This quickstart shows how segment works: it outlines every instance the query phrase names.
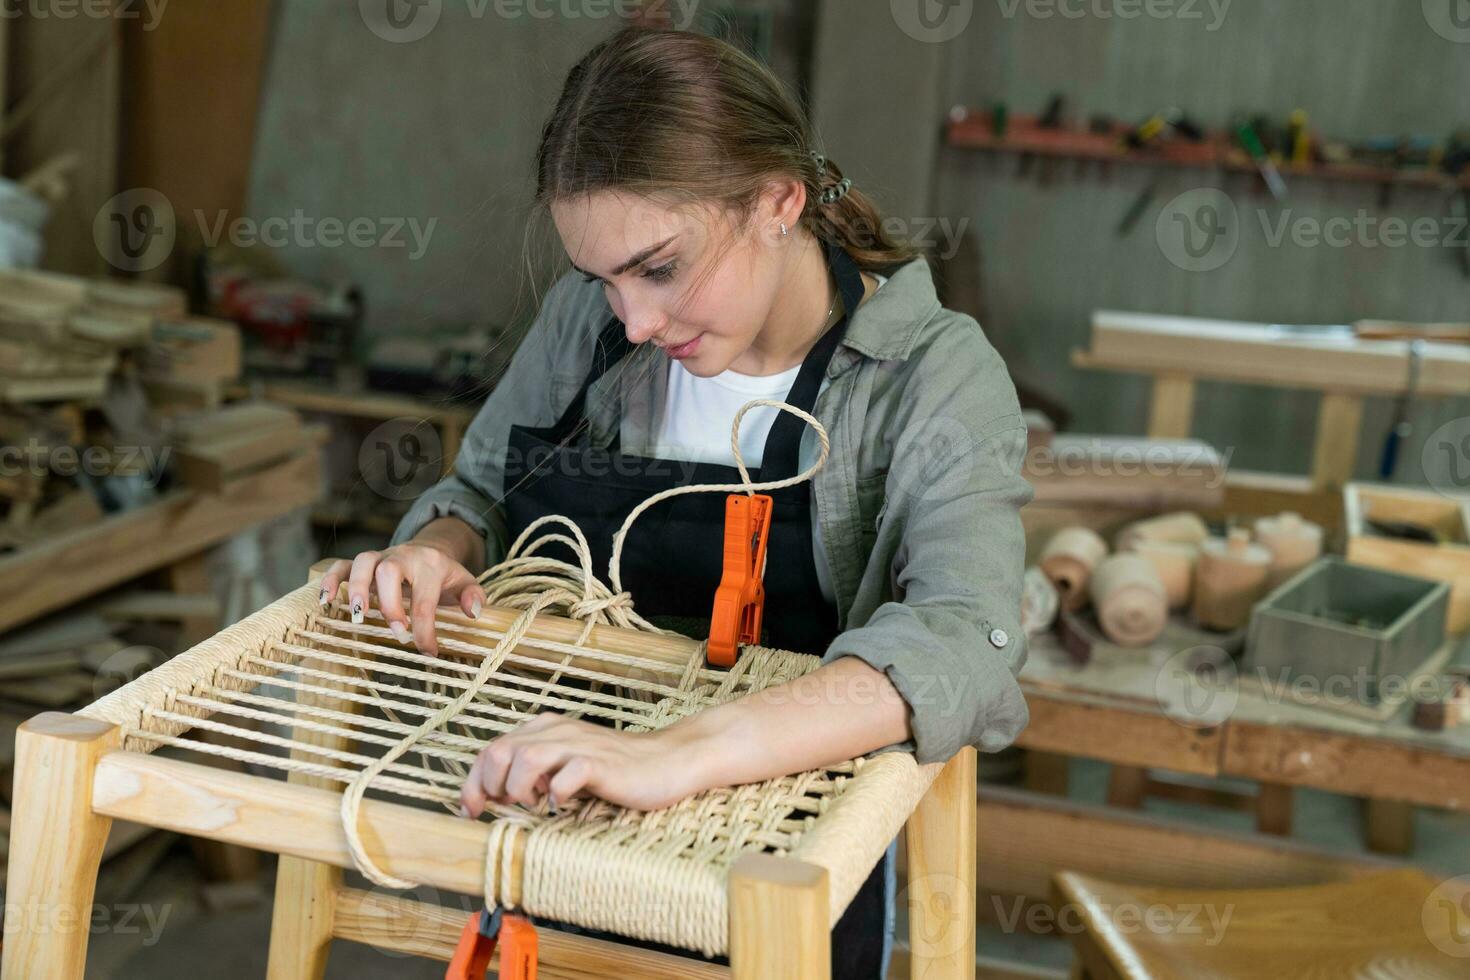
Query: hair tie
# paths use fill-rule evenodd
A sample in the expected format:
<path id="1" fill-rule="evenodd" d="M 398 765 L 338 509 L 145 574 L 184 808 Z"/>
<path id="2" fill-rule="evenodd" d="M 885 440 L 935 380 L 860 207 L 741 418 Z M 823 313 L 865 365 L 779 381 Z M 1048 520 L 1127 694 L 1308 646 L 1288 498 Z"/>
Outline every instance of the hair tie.
<path id="1" fill-rule="evenodd" d="M 809 154 L 816 164 L 819 173 L 825 171 L 826 157 L 816 151 L 812 150 Z"/>
<path id="2" fill-rule="evenodd" d="M 846 195 L 851 186 L 851 179 L 844 177 L 835 186 L 823 190 L 820 196 L 820 200 L 822 204 L 829 204 L 834 203 Z"/>

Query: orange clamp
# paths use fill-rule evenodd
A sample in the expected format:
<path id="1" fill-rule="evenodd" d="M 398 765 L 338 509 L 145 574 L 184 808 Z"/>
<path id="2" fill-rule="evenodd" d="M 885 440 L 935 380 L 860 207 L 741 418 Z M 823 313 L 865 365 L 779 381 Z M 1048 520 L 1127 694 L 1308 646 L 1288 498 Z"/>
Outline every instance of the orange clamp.
<path id="1" fill-rule="evenodd" d="M 537 973 L 538 942 L 535 928 L 527 918 L 497 909 L 493 913 L 487 908 L 472 915 L 464 927 L 446 973 L 446 980 L 485 980 L 498 943 L 501 950 L 498 977 L 502 980 L 535 980 Z"/>
<path id="2" fill-rule="evenodd" d="M 760 494 L 732 494 L 727 497 L 723 558 L 723 577 L 715 595 L 707 652 L 709 663 L 729 668 L 735 664 L 739 646 L 758 642 L 761 630 L 764 599 L 763 578 L 773 502 L 771 496 Z"/>

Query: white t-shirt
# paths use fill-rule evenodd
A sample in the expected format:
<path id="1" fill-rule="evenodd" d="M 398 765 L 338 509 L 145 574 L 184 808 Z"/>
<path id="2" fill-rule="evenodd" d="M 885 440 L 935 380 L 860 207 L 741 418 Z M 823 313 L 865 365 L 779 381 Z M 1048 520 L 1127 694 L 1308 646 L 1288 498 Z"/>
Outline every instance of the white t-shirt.
<path id="1" fill-rule="evenodd" d="M 708 379 L 693 375 L 677 361 L 669 361 L 667 392 L 653 447 L 656 457 L 735 466 L 736 461 L 730 445 L 730 432 L 735 415 L 741 407 L 753 399 L 785 400 L 799 374 L 800 365 L 775 375 L 751 376 L 728 370 Z M 749 410 L 741 421 L 740 450 L 746 466 L 753 469 L 761 465 L 767 437 L 780 411 L 774 407 L 760 406 Z M 836 601 L 814 506 L 812 520 L 814 558 L 819 586 L 828 602 Z M 814 464 L 817 455 L 816 440 L 805 426 L 797 472 Z M 880 288 L 887 278 L 872 273 Z M 829 383 L 824 377 L 818 394 Z"/>

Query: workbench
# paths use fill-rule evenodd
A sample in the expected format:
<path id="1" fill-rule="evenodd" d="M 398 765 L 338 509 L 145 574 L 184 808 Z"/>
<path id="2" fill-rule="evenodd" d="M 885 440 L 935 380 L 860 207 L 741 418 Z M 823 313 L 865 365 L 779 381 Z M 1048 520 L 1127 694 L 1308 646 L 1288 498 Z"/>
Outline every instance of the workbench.
<path id="1" fill-rule="evenodd" d="M 1207 713 L 1206 722 L 1223 717 L 1218 725 L 1186 724 L 1170 716 L 1156 693 L 1159 673 L 1170 665 L 1166 652 L 1110 649 L 1085 665 L 1076 664 L 1051 634 L 1034 637 L 1021 679 L 1032 717 L 1017 744 L 1039 755 L 1027 780 L 1033 787 L 1059 790 L 1055 756 L 1088 758 L 1110 763 L 1136 781 L 1150 768 L 1203 777 L 1236 777 L 1260 782 L 1267 808 L 1257 811 L 1259 831 L 1289 834 L 1291 789 L 1302 786 L 1369 800 L 1369 818 L 1402 825 L 1415 804 L 1470 812 L 1470 729 L 1463 727 L 1433 734 L 1410 727 L 1402 710 L 1384 722 L 1282 700 L 1268 700 L 1244 678 L 1237 685 L 1233 710 Z M 1110 803 L 1135 806 L 1141 787 L 1119 786 L 1116 779 L 1110 792 Z"/>
<path id="2" fill-rule="evenodd" d="M 320 452 L 315 447 L 268 469 L 233 481 L 219 494 L 186 489 L 165 493 L 157 501 L 28 546 L 0 560 L 0 632 L 8 631 L 38 617 L 76 603 L 154 570 L 170 568 L 176 591 L 200 591 L 196 567 L 200 558 L 212 547 L 244 530 L 313 503 L 320 493 Z"/>

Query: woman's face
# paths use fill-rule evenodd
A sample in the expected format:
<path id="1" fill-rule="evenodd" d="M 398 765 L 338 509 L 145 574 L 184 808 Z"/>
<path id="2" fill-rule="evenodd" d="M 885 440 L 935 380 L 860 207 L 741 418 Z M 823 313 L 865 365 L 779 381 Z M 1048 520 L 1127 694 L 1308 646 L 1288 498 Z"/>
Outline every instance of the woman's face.
<path id="1" fill-rule="evenodd" d="M 696 376 L 711 377 L 733 366 L 751 347 L 770 313 L 781 281 L 780 248 L 758 231 L 765 224 L 759 211 L 750 226 L 757 232 L 740 234 L 728 217 L 715 208 L 692 206 L 674 208 L 643 197 L 615 191 L 601 191 L 554 203 L 550 208 L 560 236 L 574 266 L 591 281 L 600 281 L 613 311 L 624 324 L 630 343 L 652 342 Z"/>

